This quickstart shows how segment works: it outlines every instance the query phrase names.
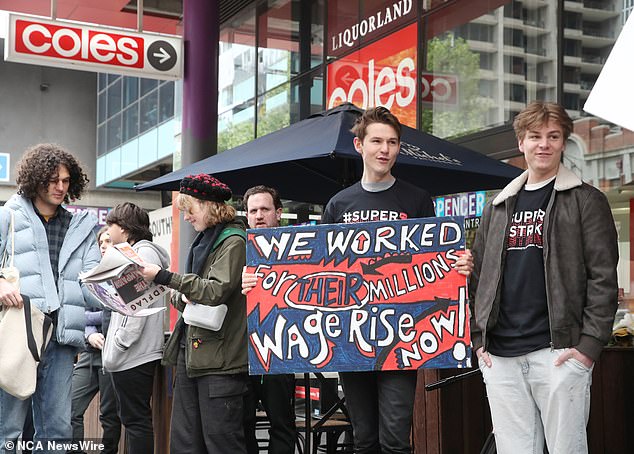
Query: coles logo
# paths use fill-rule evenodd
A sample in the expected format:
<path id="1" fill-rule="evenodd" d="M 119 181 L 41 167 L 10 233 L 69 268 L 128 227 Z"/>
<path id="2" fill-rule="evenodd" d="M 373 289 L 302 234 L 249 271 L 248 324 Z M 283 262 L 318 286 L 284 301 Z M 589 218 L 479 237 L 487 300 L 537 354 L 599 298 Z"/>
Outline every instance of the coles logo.
<path id="1" fill-rule="evenodd" d="M 417 25 L 413 24 L 332 63 L 327 67 L 327 106 L 331 108 L 345 102 L 349 102 L 365 109 L 378 106 L 383 106 L 391 110 L 402 123 L 416 128 L 416 80 L 417 58 L 416 54 L 417 32 Z"/>
<path id="2" fill-rule="evenodd" d="M 328 65 L 327 76 L 327 104 L 329 109 L 347 101 L 365 109 L 380 106 L 390 109 L 402 123 L 416 128 L 416 99 L 418 95 L 423 104 L 443 105 L 446 109 L 456 107 L 459 102 L 458 90 L 459 86 L 458 77 L 454 75 L 423 72 L 417 74 L 416 49 L 416 25 L 414 24 L 361 49 Z M 417 94 L 417 85 L 420 79 L 420 92 Z"/>
<path id="3" fill-rule="evenodd" d="M 18 19 L 15 25 L 15 48 L 17 52 L 78 61 L 105 64 L 131 68 L 144 68 L 144 40 L 140 37 L 97 30 Z"/>
<path id="4" fill-rule="evenodd" d="M 388 66 L 374 69 L 376 64 L 374 59 L 370 59 L 366 68 L 359 68 L 362 75 L 350 65 L 343 66 L 338 70 L 344 73 L 343 77 L 335 73 L 335 77 L 345 82 L 352 82 L 347 86 L 338 86 L 329 94 L 328 109 L 344 102 L 360 102 L 363 108 L 382 106 L 391 109 L 395 102 L 398 107 L 406 107 L 410 105 L 415 97 L 416 87 L 416 80 L 411 76 L 416 70 L 416 65 L 413 59 L 408 57 L 401 60 L 395 68 Z"/>

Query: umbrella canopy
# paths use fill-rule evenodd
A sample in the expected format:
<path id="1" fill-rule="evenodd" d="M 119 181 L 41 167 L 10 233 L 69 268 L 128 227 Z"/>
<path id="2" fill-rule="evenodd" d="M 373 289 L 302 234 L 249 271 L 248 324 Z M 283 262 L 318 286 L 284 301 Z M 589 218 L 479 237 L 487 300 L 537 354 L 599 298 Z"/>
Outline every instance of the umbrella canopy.
<path id="1" fill-rule="evenodd" d="M 231 187 L 235 194 L 243 194 L 249 187 L 260 184 L 275 187 L 285 199 L 321 204 L 325 204 L 335 193 L 360 179 L 362 172 L 362 159 L 353 144 L 354 135 L 350 131 L 355 121 L 364 111 L 351 104 L 343 104 L 245 144 L 202 160 L 138 186 L 136 190 L 178 190 L 180 180 L 185 176 L 202 173 L 212 174 Z M 477 190 L 498 189 L 520 174 L 521 170 L 458 145 L 403 125 L 400 153 L 392 174 L 437 195 Z"/>

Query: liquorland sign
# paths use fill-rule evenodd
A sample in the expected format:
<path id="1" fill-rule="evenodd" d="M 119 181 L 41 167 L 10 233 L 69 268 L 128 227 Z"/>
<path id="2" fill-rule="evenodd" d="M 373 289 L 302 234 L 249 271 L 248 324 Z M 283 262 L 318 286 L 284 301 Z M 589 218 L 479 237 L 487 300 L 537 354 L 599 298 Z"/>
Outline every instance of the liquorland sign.
<path id="1" fill-rule="evenodd" d="M 343 51 L 351 50 L 365 40 L 370 39 L 379 33 L 395 28 L 414 17 L 416 12 L 413 0 L 393 0 L 380 5 L 375 10 L 370 7 L 370 11 L 359 10 L 360 15 L 355 23 L 351 23 L 338 13 L 339 8 L 330 6 L 329 10 L 334 11 L 329 19 L 328 55 L 333 55 Z"/>
<path id="2" fill-rule="evenodd" d="M 5 41 L 5 60 L 9 61 L 41 65 L 162 79 L 178 79 L 182 77 L 182 41 L 179 37 L 156 34 L 131 32 L 131 31 L 66 21 L 54 21 L 31 16 L 9 14 L 8 35 Z"/>

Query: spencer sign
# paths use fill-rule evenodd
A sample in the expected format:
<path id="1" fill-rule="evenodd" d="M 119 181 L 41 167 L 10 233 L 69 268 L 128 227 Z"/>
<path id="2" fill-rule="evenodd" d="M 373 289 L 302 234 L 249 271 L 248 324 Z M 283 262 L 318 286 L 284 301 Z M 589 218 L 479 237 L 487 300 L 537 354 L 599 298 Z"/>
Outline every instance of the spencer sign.
<path id="1" fill-rule="evenodd" d="M 366 40 L 372 39 L 380 33 L 386 32 L 399 26 L 415 17 L 415 5 L 413 0 L 392 0 L 381 4 L 378 8 L 368 13 L 366 8 L 370 6 L 368 1 L 352 2 L 348 0 L 330 0 L 328 9 L 332 12 L 328 21 L 329 36 L 328 43 L 328 54 L 332 55 L 351 50 Z M 359 10 L 366 11 L 363 16 L 359 15 Z"/>
<path id="2" fill-rule="evenodd" d="M 55 66 L 59 67 L 163 79 L 177 79 L 182 77 L 182 42 L 179 37 L 154 34 L 131 32 L 124 30 L 70 22 L 55 21 L 27 16 L 10 14 L 8 28 L 9 33 L 5 43 L 5 60 L 47 66 Z"/>

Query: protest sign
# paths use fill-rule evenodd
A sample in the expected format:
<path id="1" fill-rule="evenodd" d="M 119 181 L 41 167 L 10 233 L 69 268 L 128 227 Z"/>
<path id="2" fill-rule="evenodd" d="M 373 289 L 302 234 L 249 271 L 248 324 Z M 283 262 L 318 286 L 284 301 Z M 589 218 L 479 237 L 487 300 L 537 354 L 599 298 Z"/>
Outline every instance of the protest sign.
<path id="1" fill-rule="evenodd" d="M 148 308 L 167 291 L 164 286 L 146 282 L 138 269 L 145 264 L 141 258 L 128 243 L 121 243 L 107 249 L 100 263 L 93 269 L 79 275 L 82 282 L 95 296 L 106 307 L 125 315 L 132 316 L 149 316 L 166 308 Z"/>
<path id="2" fill-rule="evenodd" d="M 247 270 L 258 275 L 257 285 L 247 295 L 249 370 L 251 374 L 272 373 L 418 369 L 422 367 L 445 368 L 470 367 L 471 352 L 466 281 L 452 266 L 464 248 L 463 217 L 444 217 L 365 223 L 257 229 L 247 231 Z"/>

